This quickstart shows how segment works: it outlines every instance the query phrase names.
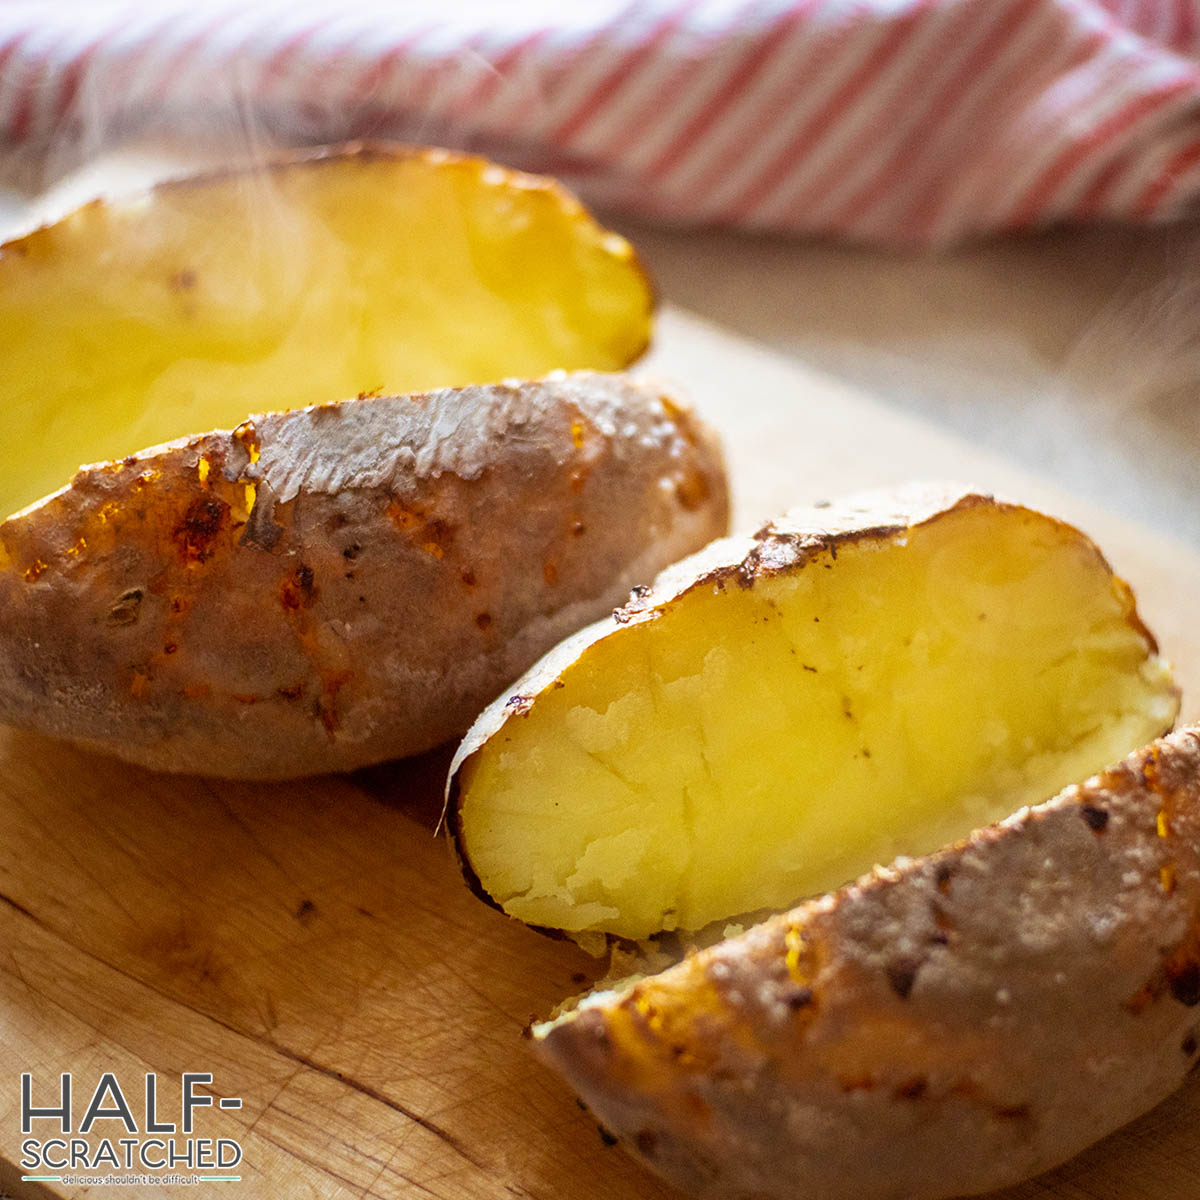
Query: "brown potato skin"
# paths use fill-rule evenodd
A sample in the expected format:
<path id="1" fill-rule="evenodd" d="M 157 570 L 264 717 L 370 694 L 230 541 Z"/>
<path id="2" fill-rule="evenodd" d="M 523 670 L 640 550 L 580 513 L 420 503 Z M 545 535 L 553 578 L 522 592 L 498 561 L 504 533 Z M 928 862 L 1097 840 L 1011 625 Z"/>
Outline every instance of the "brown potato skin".
<path id="1" fill-rule="evenodd" d="M 412 396 L 367 398 L 252 418 L 237 430 L 179 440 L 126 459 L 83 469 L 69 487 L 0 525 L 0 722 L 60 737 L 157 769 L 228 777 L 281 778 L 346 769 L 420 752 L 462 732 L 489 700 L 551 645 L 620 602 L 633 585 L 727 531 L 727 481 L 717 438 L 663 389 L 619 375 L 580 372 L 539 381 L 453 389 Z"/>
<path id="2" fill-rule="evenodd" d="M 1107 771 L 933 856 L 898 862 L 701 953 L 626 992 L 534 1031 L 534 1048 L 582 1097 L 599 1121 L 649 1166 L 696 1196 L 801 1198 L 808 1200 L 922 1200 L 987 1192 L 1052 1167 L 1147 1110 L 1176 1088 L 1197 1059 L 1200 1013 L 1200 726 L 1158 740 Z"/>

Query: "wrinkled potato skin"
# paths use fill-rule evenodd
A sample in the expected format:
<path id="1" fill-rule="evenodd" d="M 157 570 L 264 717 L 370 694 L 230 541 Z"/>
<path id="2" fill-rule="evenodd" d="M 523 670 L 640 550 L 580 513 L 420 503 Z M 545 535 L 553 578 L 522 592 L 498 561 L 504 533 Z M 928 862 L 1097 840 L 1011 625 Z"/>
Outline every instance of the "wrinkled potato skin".
<path id="1" fill-rule="evenodd" d="M 632 586 L 727 530 L 728 502 L 723 464 L 715 436 L 660 389 L 621 377 L 582 372 L 541 381 L 367 399 L 253 418 L 238 429 L 173 442 L 119 462 L 84 468 L 69 487 L 0 526 L 0 722 L 77 742 L 156 769 L 230 777 L 279 778 L 346 769 L 426 750 L 465 730 L 482 706 L 556 641 L 621 602 Z"/>
<path id="2" fill-rule="evenodd" d="M 1200 991 L 1200 727 L 1191 727 L 1155 742 L 1103 774 L 930 857 L 898 862 L 699 954 L 624 993 L 534 1032 L 535 1051 L 574 1086 L 596 1117 L 651 1167 L 697 1196 L 804 1198 L 808 1200 L 923 1200 L 990 1191 L 1056 1165 L 1156 1104 L 1178 1086 L 1197 1058 Z"/>

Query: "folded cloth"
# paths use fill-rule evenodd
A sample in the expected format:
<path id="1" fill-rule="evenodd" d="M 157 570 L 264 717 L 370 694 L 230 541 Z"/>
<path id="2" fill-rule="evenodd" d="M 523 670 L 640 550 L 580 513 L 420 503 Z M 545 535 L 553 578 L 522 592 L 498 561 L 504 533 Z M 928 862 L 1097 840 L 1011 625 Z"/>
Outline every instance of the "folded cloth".
<path id="1" fill-rule="evenodd" d="M 1071 220 L 1165 220 L 1188 211 L 1200 189 L 1200 11 L 1195 0 L 532 0 L 397 0 L 393 3 L 299 2 L 10 2 L 0 6 L 0 149 L 54 168 L 136 132 L 230 127 L 271 145 L 385 136 L 477 149 L 517 166 L 559 174 L 594 204 L 662 220 L 816 234 L 891 244 L 944 245 L 986 233 Z"/>

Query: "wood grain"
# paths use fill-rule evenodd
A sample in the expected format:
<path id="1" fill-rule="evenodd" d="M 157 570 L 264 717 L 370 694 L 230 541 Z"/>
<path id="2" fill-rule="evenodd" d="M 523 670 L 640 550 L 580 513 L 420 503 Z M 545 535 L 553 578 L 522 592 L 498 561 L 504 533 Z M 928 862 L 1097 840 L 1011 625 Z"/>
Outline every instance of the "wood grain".
<path id="1" fill-rule="evenodd" d="M 603 1140 L 563 1087 L 534 1063 L 520 1036 L 524 1025 L 588 983 L 598 966 L 570 944 L 541 938 L 479 903 L 462 884 L 444 842 L 433 835 L 447 753 L 338 778 L 269 787 L 157 776 L 13 731 L 0 731 L 0 1159 L 0 1186 L 17 1195 L 86 1194 L 62 1188 L 48 1193 L 19 1182 L 18 1075 L 29 1070 L 42 1082 L 68 1070 L 89 1081 L 107 1069 L 132 1080 L 153 1069 L 164 1084 L 187 1070 L 213 1071 L 215 1093 L 243 1097 L 241 1111 L 205 1113 L 204 1135 L 237 1137 L 245 1148 L 241 1183 L 228 1185 L 230 1196 L 632 1199 L 673 1195 Z M 1049 507 L 1092 532 L 1139 591 L 1147 618 L 1178 666 L 1189 714 L 1200 714 L 1199 554 L 1117 520 L 874 402 L 677 312 L 666 312 L 650 368 L 678 380 L 727 437 L 742 525 L 794 503 L 903 478 L 949 475 Z M 1200 1192 L 1200 1078 L 1173 1099 L 1055 1173 L 1004 1194 L 1007 1200 L 1193 1200 Z M 197 1196 L 197 1188 L 158 1188 L 151 1194 Z"/>

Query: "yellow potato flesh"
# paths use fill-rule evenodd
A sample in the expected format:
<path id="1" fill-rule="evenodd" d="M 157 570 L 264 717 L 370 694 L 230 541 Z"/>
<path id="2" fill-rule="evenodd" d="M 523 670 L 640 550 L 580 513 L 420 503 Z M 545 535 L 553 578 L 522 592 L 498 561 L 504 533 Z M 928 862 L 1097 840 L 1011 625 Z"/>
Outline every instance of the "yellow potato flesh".
<path id="1" fill-rule="evenodd" d="M 339 400 L 367 391 L 405 392 L 576 368 L 619 369 L 641 353 L 648 339 L 652 291 L 627 242 L 602 228 L 558 187 L 471 159 L 433 153 L 344 155 L 161 187 L 141 198 L 91 205 L 0 250 L 0 398 L 5 418 L 0 450 L 0 519 L 66 484 L 80 465 L 114 459 L 180 436 L 236 426 L 250 414 Z"/>
<path id="2" fill-rule="evenodd" d="M 924 854 L 1083 778 L 1169 727 L 1178 705 L 1168 672 L 1130 618 L 1129 592 L 1112 579 L 1097 552 L 1074 531 L 1029 511 L 968 507 L 897 537 L 850 545 L 784 575 L 692 590 L 652 621 L 626 626 L 590 647 L 521 718 L 511 719 L 466 767 L 459 824 L 465 852 L 484 889 L 509 913 L 532 924 L 577 931 L 596 930 L 637 938 L 676 927 L 688 930 L 825 891 L 901 854 Z"/>

